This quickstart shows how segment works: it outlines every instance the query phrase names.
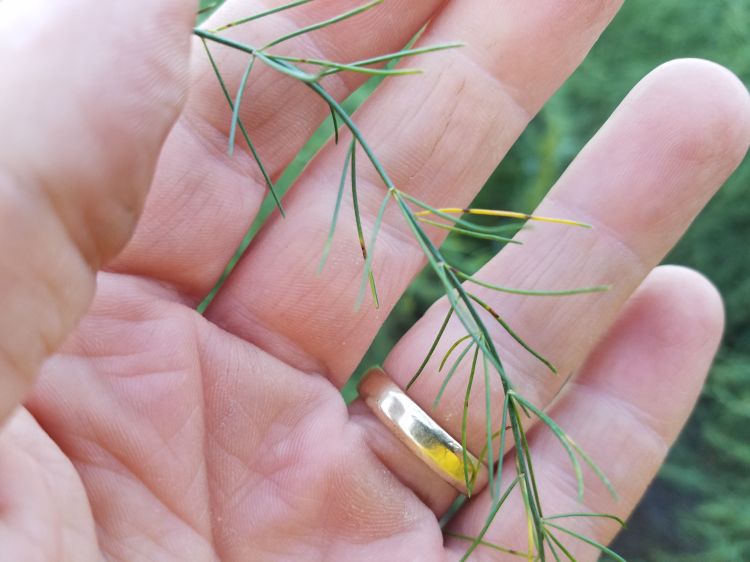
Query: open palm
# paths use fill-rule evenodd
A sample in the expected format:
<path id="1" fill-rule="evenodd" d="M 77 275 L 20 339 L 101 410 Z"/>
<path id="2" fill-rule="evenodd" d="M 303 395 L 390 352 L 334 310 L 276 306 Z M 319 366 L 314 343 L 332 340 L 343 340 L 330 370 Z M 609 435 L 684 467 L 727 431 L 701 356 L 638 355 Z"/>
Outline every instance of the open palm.
<path id="1" fill-rule="evenodd" d="M 335 198 L 343 148 L 330 145 L 314 160 L 285 200 L 287 218 L 272 217 L 204 318 L 193 309 L 218 279 L 266 195 L 263 180 L 248 154 L 225 155 L 230 112 L 198 46 L 188 69 L 190 26 L 196 8 L 183 0 L 114 2 L 5 0 L 0 7 L 0 60 L 6 83 L 0 92 L 2 118 L 0 276 L 3 316 L 0 320 L 0 419 L 9 419 L 0 436 L 0 560 L 238 560 L 457 560 L 480 529 L 488 513 L 489 498 L 481 492 L 460 510 L 446 540 L 438 522 L 456 494 L 399 444 L 359 401 L 347 408 L 338 391 L 355 368 L 390 310 L 425 261 L 396 212 L 387 214 L 374 259 L 382 306 L 354 308 L 363 263 L 353 222 L 342 219 L 326 271 L 316 273 Z M 682 268 L 654 268 L 743 156 L 750 141 L 750 104 L 746 90 L 728 71 L 704 61 L 679 61 L 660 67 L 639 84 L 543 201 L 538 213 L 584 220 L 595 226 L 591 232 L 544 224 L 519 234 L 523 246 L 504 249 L 478 275 L 489 282 L 532 289 L 559 289 L 610 282 L 609 293 L 558 298 L 484 294 L 517 330 L 553 360 L 562 375 L 553 378 L 498 331 L 497 344 L 519 389 L 566 428 L 605 470 L 622 496 L 615 502 L 592 478 L 582 507 L 563 452 L 542 428 L 529 428 L 545 512 L 598 511 L 627 516 L 650 481 L 693 405 L 721 335 L 722 301 L 705 278 Z M 370 98 L 355 119 L 400 188 L 435 205 L 466 206 L 534 114 L 581 60 L 616 11 L 618 2 L 392 1 L 356 19 L 289 44 L 294 53 L 348 61 L 399 48 L 429 21 L 421 43 L 461 40 L 466 47 L 413 61 L 426 75 L 389 81 Z M 244 117 L 273 177 L 280 174 L 328 110 L 301 86 L 264 68 L 253 75 Z M 385 362 L 386 371 L 402 386 L 415 372 L 442 321 L 448 303 L 440 301 L 404 336 Z M 349 1 L 313 3 L 233 33 L 253 45 L 349 8 Z M 528 547 L 522 501 L 510 500 L 487 533 L 486 540 L 524 552 Z M 466 374 L 459 370 L 433 417 L 450 432 L 459 435 Z M 362 166 L 361 205 L 366 229 L 371 226 L 383 189 L 373 171 Z M 469 447 L 478 454 L 486 435 L 481 383 L 469 422 Z M 432 363 L 409 394 L 428 410 L 441 382 Z M 570 525 L 605 543 L 618 531 L 614 522 L 598 519 Z M 227 21 L 276 3 L 231 0 L 214 21 Z M 234 52 L 216 51 L 222 69 L 235 89 L 246 60 Z M 357 77 L 339 75 L 324 85 L 340 100 L 359 85 Z M 483 546 L 472 555 L 478 560 L 501 560 L 511 555 Z M 595 549 L 574 541 L 569 546 L 583 561 L 596 559 Z M 144 197 L 145 209 L 131 239 Z"/>

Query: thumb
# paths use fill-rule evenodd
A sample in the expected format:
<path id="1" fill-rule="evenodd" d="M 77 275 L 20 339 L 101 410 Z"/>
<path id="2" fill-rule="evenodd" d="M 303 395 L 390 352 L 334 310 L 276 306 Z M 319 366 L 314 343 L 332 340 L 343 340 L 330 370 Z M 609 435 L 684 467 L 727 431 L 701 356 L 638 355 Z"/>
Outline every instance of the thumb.
<path id="1" fill-rule="evenodd" d="M 197 4 L 188 0 L 131 0 L 124 2 L 93 0 L 1 0 L 0 5 L 0 70 L 3 84 L 0 93 L 0 310 L 0 422 L 25 395 L 42 361 L 56 349 L 86 309 L 92 297 L 96 270 L 119 251 L 131 234 L 150 183 L 161 145 L 180 111 L 186 93 L 191 27 Z"/>

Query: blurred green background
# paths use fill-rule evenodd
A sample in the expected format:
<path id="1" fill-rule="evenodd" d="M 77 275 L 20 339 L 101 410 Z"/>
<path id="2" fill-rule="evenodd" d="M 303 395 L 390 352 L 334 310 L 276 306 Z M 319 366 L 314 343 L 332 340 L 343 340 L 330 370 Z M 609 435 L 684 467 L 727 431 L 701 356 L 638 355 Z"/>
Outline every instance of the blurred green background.
<path id="1" fill-rule="evenodd" d="M 750 348 L 750 158 L 746 161 L 700 216 L 665 262 L 690 266 L 704 273 L 720 288 L 726 302 L 727 324 L 724 342 L 698 406 L 665 465 L 615 545 L 615 549 L 631 561 L 658 562 L 750 562 Z M 719 62 L 738 74 L 745 84 L 750 86 L 750 0 L 629 0 L 582 65 L 539 114 L 489 180 L 475 206 L 530 211 L 632 87 L 655 66 L 677 57 L 701 57 Z M 400 301 L 357 371 L 383 360 L 396 341 L 441 293 L 440 287 L 428 275 L 421 275 Z M 450 237 L 445 250 L 467 270 L 475 270 L 499 249 L 470 239 Z M 330 129 L 329 123 L 290 167 L 278 185 L 282 190 L 290 185 Z M 353 385 L 344 390 L 347 397 L 353 397 Z"/>

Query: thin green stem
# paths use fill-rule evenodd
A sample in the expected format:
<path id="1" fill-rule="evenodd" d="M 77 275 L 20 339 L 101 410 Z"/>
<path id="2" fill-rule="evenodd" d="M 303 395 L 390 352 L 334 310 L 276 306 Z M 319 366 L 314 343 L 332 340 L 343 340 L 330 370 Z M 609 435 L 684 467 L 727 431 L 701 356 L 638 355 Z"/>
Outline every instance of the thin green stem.
<path id="1" fill-rule="evenodd" d="M 283 61 L 280 61 L 273 57 L 268 55 L 262 51 L 256 51 L 256 56 L 268 66 L 277 71 L 290 77 L 298 80 L 304 83 L 313 83 L 320 79 L 318 76 L 307 73 L 292 65 Z"/>
<path id="2" fill-rule="evenodd" d="M 516 445 L 516 459 L 519 471 L 523 476 L 523 484 L 522 489 L 527 498 L 525 502 L 525 506 L 528 510 L 533 524 L 533 537 L 536 548 L 541 560 L 544 560 L 544 542 L 542 518 L 541 513 L 537 512 L 538 499 L 529 497 L 536 490 L 532 486 L 528 475 L 529 465 L 532 461 L 526 454 L 522 447 L 519 447 L 523 442 L 521 435 L 524 431 L 516 405 L 515 401 L 511 400 L 509 403 L 509 413 L 510 423 Z"/>
<path id="3" fill-rule="evenodd" d="M 502 460 L 502 456 L 505 452 L 506 448 L 506 436 L 508 415 L 509 401 L 508 395 L 504 395 L 503 408 L 501 416 L 500 427 L 499 444 L 498 448 L 499 452 L 499 456 Z M 496 484 L 495 489 L 490 491 L 495 499 L 499 493 L 499 488 L 502 482 L 503 468 L 503 463 L 502 461 L 497 464 Z"/>
<path id="4" fill-rule="evenodd" d="M 506 375 L 493 341 L 487 329 L 473 305 L 472 300 L 455 274 L 445 267 L 445 262 L 439 251 L 418 224 L 416 218 L 403 199 L 404 193 L 396 190 L 394 196 L 417 241 L 424 251 L 430 265 L 435 273 L 444 285 L 446 290 L 446 295 L 455 311 L 457 316 L 464 326 L 469 334 L 473 334 L 475 341 L 489 359 L 503 381 L 503 387 L 506 392 L 513 387 Z"/>
<path id="5" fill-rule="evenodd" d="M 334 133 L 334 144 L 338 145 L 339 141 L 339 128 L 338 121 L 335 110 L 330 106 L 329 106 L 331 117 Z"/>
<path id="6" fill-rule="evenodd" d="M 488 486 L 491 491 L 500 488 L 496 483 L 495 468 L 495 457 L 493 447 L 492 416 L 492 402 L 490 380 L 489 370 L 487 365 L 486 356 L 483 356 L 483 368 L 485 395 L 485 423 L 488 475 Z M 494 495 L 492 500 L 498 500 Z"/>
<path id="7" fill-rule="evenodd" d="M 193 33 L 201 39 L 210 41 L 253 55 L 257 55 L 258 50 L 251 46 L 231 39 L 220 36 L 210 31 L 196 27 L 193 29 Z"/>

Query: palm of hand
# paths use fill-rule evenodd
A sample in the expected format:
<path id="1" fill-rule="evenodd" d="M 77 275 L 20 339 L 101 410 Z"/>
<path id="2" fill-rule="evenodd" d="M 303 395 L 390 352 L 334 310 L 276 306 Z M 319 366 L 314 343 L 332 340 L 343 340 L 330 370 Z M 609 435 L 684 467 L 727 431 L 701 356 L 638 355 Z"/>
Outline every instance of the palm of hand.
<path id="1" fill-rule="evenodd" d="M 73 462 L 86 487 L 86 495 L 77 483 L 72 468 L 51 442 L 33 444 L 32 458 L 45 460 L 33 468 L 45 481 L 48 470 L 57 478 L 64 472 L 66 484 L 39 495 L 32 526 L 47 514 L 68 520 L 91 504 L 93 518 L 77 519 L 75 530 L 60 528 L 72 543 L 85 534 L 92 560 L 96 548 L 91 532 L 95 523 L 102 551 L 116 559 L 201 560 L 247 560 L 349 558 L 388 556 L 401 551 L 411 559 L 435 560 L 443 542 L 435 517 L 384 469 L 362 441 L 360 432 L 350 423 L 338 390 L 326 380 L 293 368 L 206 321 L 193 310 L 157 293 L 143 283 L 103 274 L 96 302 L 64 351 L 49 363 L 31 406 L 36 417 Z M 17 452 L 19 470 L 29 471 L 24 445 Z M 54 471 L 46 462 L 55 459 Z"/>
<path id="2" fill-rule="evenodd" d="M 434 560 L 458 558 L 465 542 L 444 542 L 437 518 L 453 497 L 441 482 L 427 476 L 417 483 L 411 458 L 380 434 L 357 404 L 349 412 L 337 390 L 358 362 L 389 309 L 422 265 L 420 253 L 393 215 L 379 245 L 383 312 L 353 311 L 361 264 L 352 224 L 339 227 L 330 266 L 320 277 L 315 274 L 338 177 L 340 154 L 331 146 L 320 155 L 285 202 L 289 218 L 272 220 L 205 318 L 193 311 L 197 300 L 211 287 L 257 210 L 264 191 L 250 160 L 242 156 L 231 162 L 222 152 L 229 116 L 203 60 L 194 63 L 193 97 L 166 145 L 142 221 L 126 249 L 99 278 L 95 302 L 61 352 L 49 360 L 27 406 L 35 418 L 19 413 L 3 436 L 0 483 L 24 482 L 3 491 L 10 509 L 0 539 L 21 560 L 32 543 L 49 559 L 206 560 Z M 597 235 L 572 234 L 541 228 L 529 233 L 524 250 L 508 249 L 487 266 L 485 278 L 543 288 L 555 279 L 574 287 L 617 278 L 619 284 L 605 297 L 577 297 L 567 302 L 493 299 L 525 333 L 539 333 L 537 346 L 549 353 L 564 373 L 579 372 L 556 410 L 595 457 L 607 459 L 614 447 L 653 454 L 643 463 L 614 458 L 605 463 L 624 499 L 614 506 L 595 487 L 590 509 L 628 513 L 648 482 L 691 405 L 716 343 L 721 316 L 715 295 L 698 276 L 676 269 L 651 275 L 628 305 L 624 303 L 742 156 L 746 147 L 748 103 L 727 73 L 704 63 L 681 63 L 650 77 L 543 203 L 547 214 L 573 214 L 600 227 Z M 438 65 L 420 60 L 434 78 L 405 98 L 397 81 L 382 89 L 358 118 L 401 187 L 436 204 L 466 204 L 534 111 L 577 63 L 615 10 L 577 6 L 563 33 L 542 38 L 544 26 L 513 4 L 492 9 L 522 30 L 536 30 L 539 61 L 565 46 L 566 56 L 532 71 L 523 61 L 521 44 L 509 29 L 499 45 L 494 31 L 473 27 L 470 8 L 444 7 L 425 37 L 467 38 L 492 59 L 489 63 L 476 53 L 452 54 Z M 278 174 L 325 111 L 269 73 L 259 73 L 246 121 L 258 124 L 256 144 L 265 148 L 272 173 Z M 399 344 L 385 363 L 389 373 L 403 384 L 418 365 L 446 308 L 438 303 Z M 389 7 L 367 24 L 378 31 L 379 51 L 399 46 L 437 9 L 438 1 L 408 8 L 394 25 Z M 574 504 L 558 450 L 550 452 L 541 431 L 530 442 L 541 456 L 540 471 L 553 510 Z M 507 347 L 511 372 L 528 375 L 525 390 L 543 406 L 549 403 L 564 381 L 552 381 L 497 333 L 500 347 Z M 514 502 L 500 525 L 487 535 L 498 542 L 523 547 L 525 517 Z M 461 513 L 453 529 L 475 536 L 487 511 L 481 495 Z M 714 110 L 687 124 L 685 108 L 704 108 L 703 81 L 723 84 Z M 381 197 L 375 180 L 364 172 L 362 206 L 370 219 Z M 447 398 L 435 418 L 449 427 L 463 399 L 461 383 L 456 383 L 455 399 Z M 418 401 L 429 405 L 439 382 L 436 370 L 413 390 Z M 373 42 L 354 41 L 360 31 L 352 28 L 347 59 L 372 54 Z M 535 264 L 556 255 L 581 264 L 579 269 L 555 261 L 541 274 Z M 682 393 L 666 410 L 662 403 L 679 376 Z M 591 191 L 607 173 L 608 199 L 600 202 Z M 598 523 L 589 527 L 603 541 L 611 537 L 614 529 Z M 578 414 L 584 394 L 593 423 L 580 424 Z M 344 79 L 331 86 L 339 98 L 357 84 Z M 676 89 L 683 91 L 671 111 L 661 100 Z M 422 169 L 441 169 L 439 184 L 421 174 Z M 517 53 L 517 62 L 509 66 L 495 53 Z M 705 131 L 725 135 L 720 151 Z M 493 98 L 477 117 L 478 100 Z M 689 191 L 685 200 L 673 201 L 676 190 Z M 471 422 L 479 435 L 484 414 Z M 686 312 L 686 301 L 706 305 Z M 237 70 L 244 60 L 223 61 Z M 438 86 L 446 97 L 427 95 Z M 631 201 L 646 217 L 626 208 Z M 627 444 L 615 436 L 632 432 Z M 569 330 L 570 316 L 581 320 Z"/>

